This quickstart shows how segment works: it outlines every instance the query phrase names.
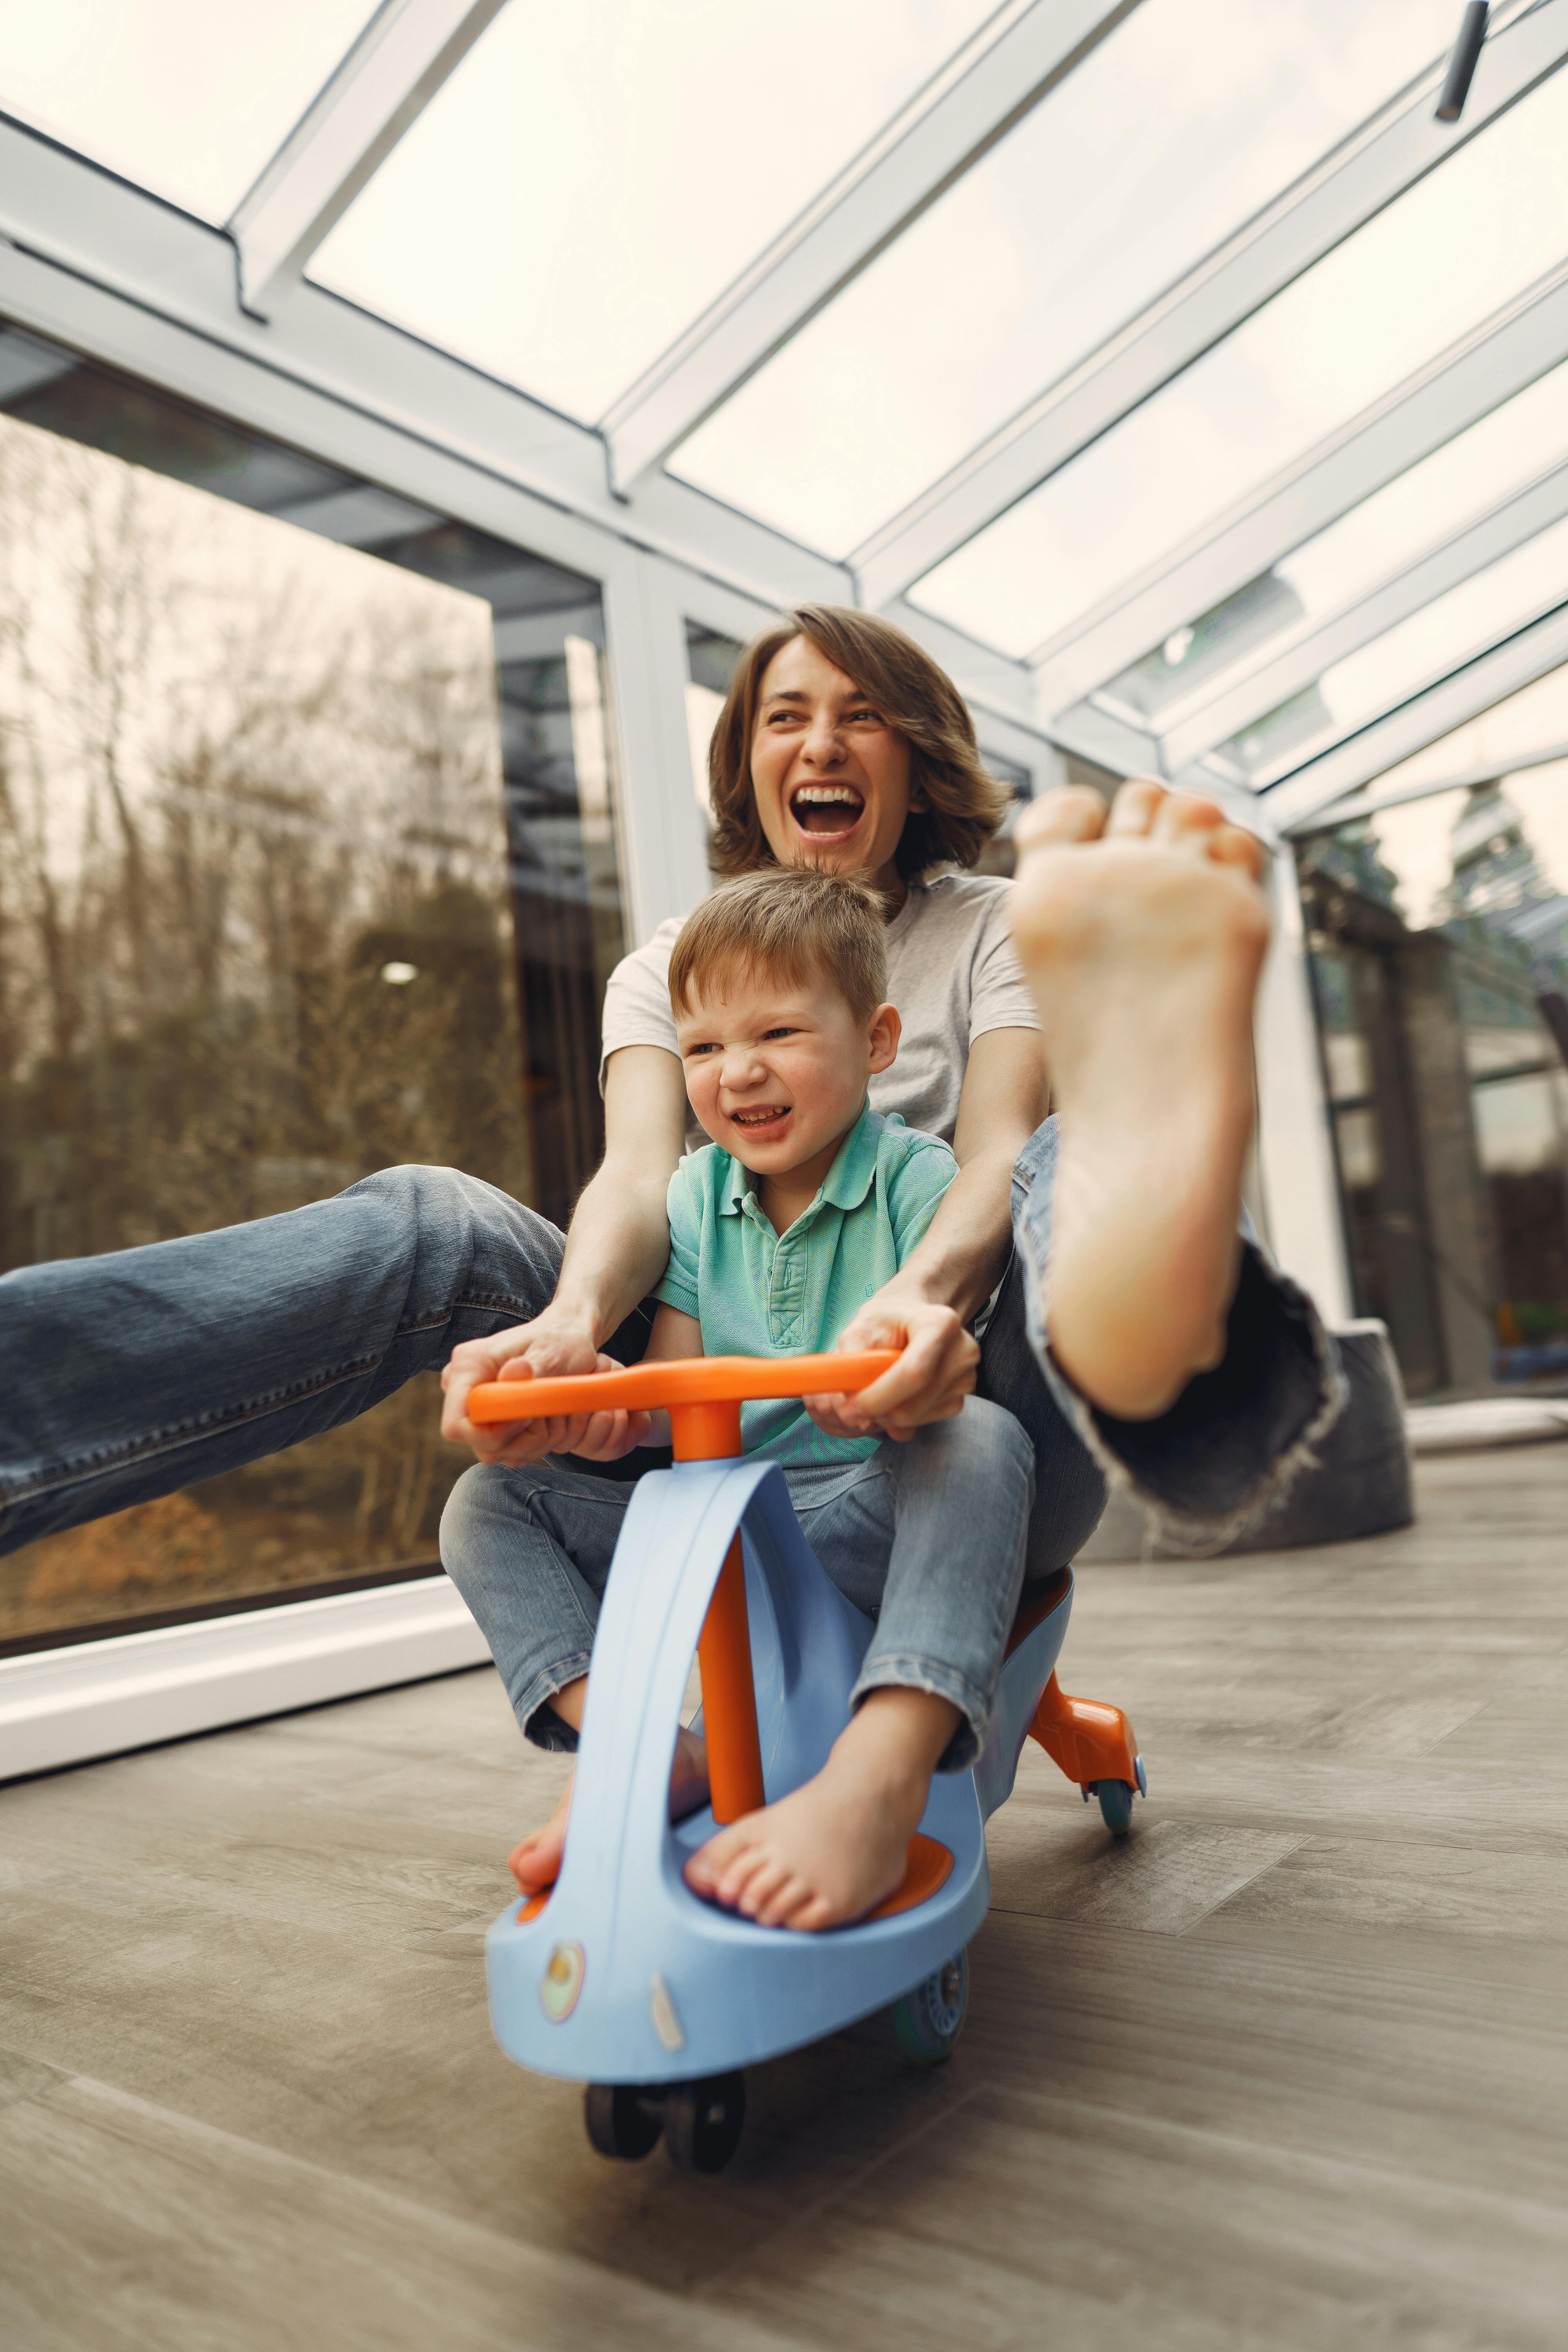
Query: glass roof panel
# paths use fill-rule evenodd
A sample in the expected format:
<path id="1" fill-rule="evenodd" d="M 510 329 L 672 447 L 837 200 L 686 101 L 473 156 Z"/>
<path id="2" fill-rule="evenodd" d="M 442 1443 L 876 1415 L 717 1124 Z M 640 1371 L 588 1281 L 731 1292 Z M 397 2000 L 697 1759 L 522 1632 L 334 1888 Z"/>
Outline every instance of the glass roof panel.
<path id="1" fill-rule="evenodd" d="M 578 417 L 594 419 L 727 287 L 991 12 L 985 0 L 578 0 L 571 8 L 512 0 L 390 157 L 318 254 L 311 278 Z"/>
<path id="2" fill-rule="evenodd" d="M 1494 765 L 1499 777 L 1514 772 L 1514 763 L 1568 741 L 1568 665 L 1550 672 L 1497 703 L 1383 773 L 1368 790 L 1374 798 Z M 1324 824 L 1332 822 L 1332 810 L 1323 812 Z"/>
<path id="3" fill-rule="evenodd" d="M 1184 723 L 1246 669 L 1246 657 L 1272 658 L 1290 640 L 1308 635 L 1334 613 L 1345 611 L 1473 520 L 1496 510 L 1512 493 L 1568 458 L 1568 360 L 1392 481 L 1274 566 L 1271 572 L 1183 627 L 1101 689 L 1095 698 L 1140 724 L 1155 723 L 1163 730 Z"/>
<path id="4" fill-rule="evenodd" d="M 1457 586 L 1351 656 L 1327 668 L 1318 682 L 1207 755 L 1205 764 L 1260 789 L 1442 677 L 1552 607 L 1568 602 L 1568 520 L 1564 520 Z"/>
<path id="5" fill-rule="evenodd" d="M 846 553 L 964 456 L 976 442 L 1139 310 L 1428 64 L 1453 37 L 1452 0 L 1278 0 L 1238 10 L 1232 0 L 1142 0 L 1142 5 L 1002 142 L 693 436 L 672 461 L 672 470 L 837 555 Z"/>
<path id="6" fill-rule="evenodd" d="M 914 602 L 981 638 L 1020 656 L 1058 635 L 1103 598 L 1391 389 L 1568 255 L 1568 73 L 1557 74 L 1341 245 L 1215 347 L 930 574 L 913 591 Z"/>
<path id="7" fill-rule="evenodd" d="M 374 12 L 374 0 L 271 0 L 260 15 L 226 0 L 48 0 L 48 5 L 8 8 L 0 21 L 0 107 L 132 181 L 215 224 L 227 219 Z"/>

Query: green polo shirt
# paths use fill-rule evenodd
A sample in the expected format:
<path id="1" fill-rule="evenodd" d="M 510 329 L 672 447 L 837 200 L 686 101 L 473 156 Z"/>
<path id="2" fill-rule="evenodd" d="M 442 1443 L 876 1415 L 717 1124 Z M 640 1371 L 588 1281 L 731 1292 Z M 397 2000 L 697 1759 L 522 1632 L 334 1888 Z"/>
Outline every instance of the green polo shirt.
<path id="1" fill-rule="evenodd" d="M 753 1173 L 714 1143 L 683 1159 L 671 1178 L 668 1201 L 671 1244 L 668 1268 L 654 1295 L 700 1322 L 704 1354 L 762 1357 L 829 1350 L 856 1312 L 893 1276 L 924 1235 L 958 1165 L 946 1143 L 866 1108 L 846 1138 L 813 1202 L 783 1235 L 776 1234 L 757 1197 Z M 743 1448 L 791 1465 L 858 1460 L 873 1452 L 879 1440 L 831 1438 L 816 1428 L 797 1400 L 769 1400 L 742 1406 Z"/>

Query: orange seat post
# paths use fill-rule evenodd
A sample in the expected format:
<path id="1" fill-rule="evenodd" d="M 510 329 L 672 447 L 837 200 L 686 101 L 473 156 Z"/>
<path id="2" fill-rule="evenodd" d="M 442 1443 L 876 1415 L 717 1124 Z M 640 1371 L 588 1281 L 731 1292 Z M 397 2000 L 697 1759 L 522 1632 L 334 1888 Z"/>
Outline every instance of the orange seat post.
<path id="1" fill-rule="evenodd" d="M 1062 1693 L 1053 1671 L 1030 1727 L 1030 1735 L 1041 1745 L 1068 1779 L 1086 1789 L 1106 1779 L 1137 1786 L 1136 1745 L 1130 1721 L 1121 1709 L 1108 1704 L 1074 1697 Z"/>
<path id="2" fill-rule="evenodd" d="M 741 1535 L 733 1536 L 710 1603 L 698 1646 L 711 1805 L 715 1822 L 724 1825 L 765 1804 L 755 1698 Z M 728 1459 L 742 1452 L 739 1402 L 679 1403 L 669 1407 L 675 1456 L 678 1461 Z"/>

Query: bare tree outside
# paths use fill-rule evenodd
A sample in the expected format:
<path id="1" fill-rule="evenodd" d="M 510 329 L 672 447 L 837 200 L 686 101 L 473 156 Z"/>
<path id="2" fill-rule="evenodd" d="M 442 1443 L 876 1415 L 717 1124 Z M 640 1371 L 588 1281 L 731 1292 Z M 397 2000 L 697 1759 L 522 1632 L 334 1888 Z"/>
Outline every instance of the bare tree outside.
<path id="1" fill-rule="evenodd" d="M 531 1191 L 508 889 L 490 606 L 484 601 L 10 418 L 0 420 L 0 1269 L 136 1245 L 295 1208 L 395 1162 L 454 1163 L 525 1199 Z M 352 1426 L 191 1491 L 34 1544 L 0 1563 L 0 1639 L 434 1559 L 435 1521 L 460 1462 L 438 1446 L 433 1379 L 425 1378 Z"/>

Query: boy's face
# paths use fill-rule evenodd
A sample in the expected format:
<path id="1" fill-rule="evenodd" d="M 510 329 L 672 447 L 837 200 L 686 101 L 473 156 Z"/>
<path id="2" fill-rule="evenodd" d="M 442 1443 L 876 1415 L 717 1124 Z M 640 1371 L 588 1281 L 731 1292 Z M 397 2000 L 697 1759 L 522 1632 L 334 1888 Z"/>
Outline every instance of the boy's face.
<path id="1" fill-rule="evenodd" d="M 676 1013 L 676 1026 L 689 1101 L 706 1134 L 752 1171 L 763 1176 L 788 1173 L 837 1145 L 860 1113 L 868 1076 L 889 1066 L 898 1049 L 899 1016 L 890 1004 L 880 1005 L 867 1020 L 858 1022 L 842 995 L 824 979 L 794 983 L 762 973 L 735 973 Z"/>

